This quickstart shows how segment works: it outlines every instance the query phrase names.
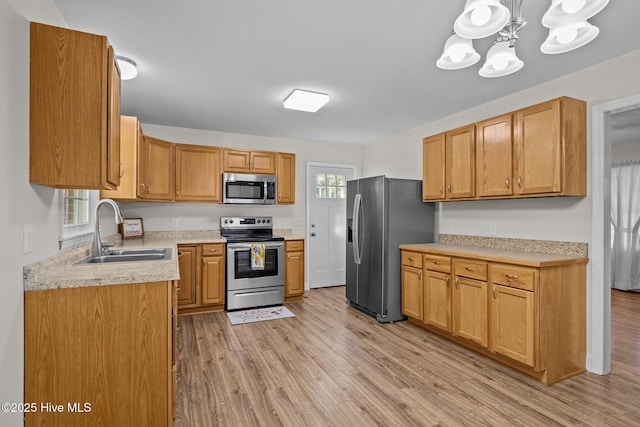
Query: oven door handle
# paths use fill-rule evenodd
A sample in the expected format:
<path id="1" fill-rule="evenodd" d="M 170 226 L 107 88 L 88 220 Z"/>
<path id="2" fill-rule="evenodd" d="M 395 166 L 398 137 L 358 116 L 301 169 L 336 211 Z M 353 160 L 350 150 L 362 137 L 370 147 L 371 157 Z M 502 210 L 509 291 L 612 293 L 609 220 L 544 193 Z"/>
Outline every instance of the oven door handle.
<path id="1" fill-rule="evenodd" d="M 252 245 L 251 243 L 236 243 L 232 244 L 227 244 L 227 249 L 251 249 Z M 265 245 L 265 249 L 274 248 L 279 248 L 284 247 L 284 242 L 272 243 L 265 242 L 264 245 Z"/>

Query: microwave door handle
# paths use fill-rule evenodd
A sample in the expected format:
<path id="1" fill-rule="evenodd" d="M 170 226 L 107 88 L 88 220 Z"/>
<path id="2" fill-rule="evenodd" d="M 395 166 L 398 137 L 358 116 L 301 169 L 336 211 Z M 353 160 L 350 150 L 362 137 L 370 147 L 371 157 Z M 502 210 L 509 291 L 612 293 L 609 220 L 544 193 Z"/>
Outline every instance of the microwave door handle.
<path id="1" fill-rule="evenodd" d="M 263 183 L 263 204 L 265 204 L 267 203 L 268 185 L 266 179 Z"/>

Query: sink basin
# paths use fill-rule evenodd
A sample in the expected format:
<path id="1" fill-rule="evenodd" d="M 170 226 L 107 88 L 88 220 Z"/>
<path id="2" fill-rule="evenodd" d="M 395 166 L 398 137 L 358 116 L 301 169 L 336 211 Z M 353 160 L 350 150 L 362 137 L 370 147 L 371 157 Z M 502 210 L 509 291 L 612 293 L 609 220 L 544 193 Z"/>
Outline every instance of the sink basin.
<path id="1" fill-rule="evenodd" d="M 143 249 L 121 250 L 114 250 L 105 255 L 96 257 L 90 256 L 78 262 L 77 264 L 115 263 L 149 261 L 156 261 L 169 260 L 171 257 L 171 248 L 160 248 L 158 249 Z"/>

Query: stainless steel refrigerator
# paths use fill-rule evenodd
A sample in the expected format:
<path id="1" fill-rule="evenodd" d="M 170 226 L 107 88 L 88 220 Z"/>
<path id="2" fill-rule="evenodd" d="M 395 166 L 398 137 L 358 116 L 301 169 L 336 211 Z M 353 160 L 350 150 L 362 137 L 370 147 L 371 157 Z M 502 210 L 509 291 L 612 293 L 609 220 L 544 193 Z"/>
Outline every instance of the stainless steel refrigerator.
<path id="1" fill-rule="evenodd" d="M 434 241 L 434 203 L 422 203 L 421 181 L 417 180 L 394 179 L 378 176 L 349 181 L 347 185 L 346 301 L 355 308 L 376 317 L 379 322 L 390 322 L 405 319 L 401 312 L 401 255 L 398 246 L 404 243 L 426 243 Z"/>

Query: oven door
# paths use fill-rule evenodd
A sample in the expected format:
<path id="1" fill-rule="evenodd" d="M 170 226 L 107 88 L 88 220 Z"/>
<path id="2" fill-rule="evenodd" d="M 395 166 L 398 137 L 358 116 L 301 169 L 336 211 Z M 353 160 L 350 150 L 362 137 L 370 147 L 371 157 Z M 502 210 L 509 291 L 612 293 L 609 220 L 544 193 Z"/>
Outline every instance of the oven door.
<path id="1" fill-rule="evenodd" d="M 265 287 L 280 286 L 284 286 L 284 242 L 279 241 L 277 242 L 262 242 L 265 246 L 265 261 L 263 270 L 255 270 L 251 268 L 251 252 L 252 242 L 242 243 L 227 243 L 227 291 L 236 290 L 244 290 Z"/>

